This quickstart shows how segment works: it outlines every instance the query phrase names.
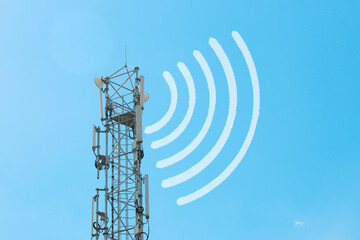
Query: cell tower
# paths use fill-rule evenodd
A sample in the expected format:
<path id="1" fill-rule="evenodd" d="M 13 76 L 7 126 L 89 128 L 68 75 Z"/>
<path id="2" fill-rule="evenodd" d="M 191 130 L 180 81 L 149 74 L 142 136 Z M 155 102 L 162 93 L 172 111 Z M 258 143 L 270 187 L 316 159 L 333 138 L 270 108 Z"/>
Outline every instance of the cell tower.
<path id="1" fill-rule="evenodd" d="M 144 108 L 144 102 L 148 99 L 148 95 L 144 91 L 144 76 L 138 77 L 139 68 L 126 65 L 107 77 L 94 77 L 95 83 L 99 89 L 100 105 L 100 112 L 102 127 L 93 126 L 93 133 L 92 148 L 96 157 L 95 161 L 95 165 L 97 172 L 97 179 L 103 180 L 103 187 L 96 189 L 96 194 L 92 199 L 91 239 L 132 240 L 147 240 L 149 236 L 149 232 L 144 232 L 144 225 L 149 224 L 148 175 L 142 176 L 141 169 L 141 162 L 144 156 L 142 145 L 143 140 L 142 119 L 142 111 Z M 143 185 L 145 185 L 145 210 L 143 204 Z M 105 95 L 105 108 L 103 108 L 103 92 Z M 105 118 L 103 115 L 105 109 Z"/>

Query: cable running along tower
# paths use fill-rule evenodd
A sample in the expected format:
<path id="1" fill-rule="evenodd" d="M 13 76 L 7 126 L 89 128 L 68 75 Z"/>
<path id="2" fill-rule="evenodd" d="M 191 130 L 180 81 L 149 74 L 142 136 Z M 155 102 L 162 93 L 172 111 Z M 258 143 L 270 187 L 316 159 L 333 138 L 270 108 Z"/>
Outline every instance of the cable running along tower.
<path id="1" fill-rule="evenodd" d="M 92 199 L 91 239 L 120 240 L 147 240 L 149 233 L 144 231 L 144 226 L 149 220 L 148 187 L 148 175 L 143 176 L 141 172 L 141 162 L 144 156 L 142 145 L 143 140 L 142 119 L 142 111 L 144 107 L 144 102 L 148 99 L 148 95 L 144 91 L 144 76 L 138 76 L 139 68 L 126 65 L 107 77 L 94 77 L 95 83 L 99 89 L 100 111 L 100 116 L 103 127 L 93 125 L 92 149 L 96 157 L 95 162 L 97 177 L 103 184 L 100 188 L 96 188 L 96 194 Z M 103 107 L 103 93 L 105 97 L 105 107 Z M 145 189 L 145 197 L 143 193 L 143 185 Z M 146 207 L 143 206 L 144 199 Z"/>

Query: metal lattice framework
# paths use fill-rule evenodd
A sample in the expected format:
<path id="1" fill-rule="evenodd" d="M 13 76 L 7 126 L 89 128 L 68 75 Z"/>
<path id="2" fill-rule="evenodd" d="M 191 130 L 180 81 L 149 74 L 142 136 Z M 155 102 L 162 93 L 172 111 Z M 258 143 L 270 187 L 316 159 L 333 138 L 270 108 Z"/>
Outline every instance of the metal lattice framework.
<path id="1" fill-rule="evenodd" d="M 141 81 L 138 77 L 139 68 L 126 65 L 106 78 L 100 77 L 97 84 L 99 88 L 100 96 L 100 106 L 101 118 L 104 130 L 99 127 L 94 126 L 93 149 L 96 156 L 95 164 L 98 179 L 103 176 L 104 180 L 104 187 L 96 189 L 96 194 L 93 198 L 92 229 L 91 234 L 92 238 L 98 239 L 102 237 L 108 239 L 143 240 L 144 236 L 148 239 L 148 233 L 143 232 L 143 215 L 148 219 L 148 213 L 144 214 L 142 187 L 144 179 L 147 181 L 147 175 L 143 178 L 140 170 L 141 160 L 144 155 L 142 147 L 142 117 L 143 101 L 141 105 L 140 89 Z M 105 117 L 103 117 L 102 98 L 102 93 L 105 93 Z M 105 140 L 105 147 L 103 150 L 99 145 Z"/>

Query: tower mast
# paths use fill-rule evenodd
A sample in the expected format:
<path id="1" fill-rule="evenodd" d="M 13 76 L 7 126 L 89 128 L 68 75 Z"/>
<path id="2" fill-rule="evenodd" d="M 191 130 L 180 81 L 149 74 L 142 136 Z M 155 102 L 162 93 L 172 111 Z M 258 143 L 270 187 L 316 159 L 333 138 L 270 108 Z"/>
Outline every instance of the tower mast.
<path id="1" fill-rule="evenodd" d="M 143 205 L 143 185 L 145 185 L 145 193 L 148 194 L 148 175 L 142 176 L 141 169 L 141 162 L 144 156 L 144 152 L 142 146 L 143 139 L 142 120 L 142 112 L 144 108 L 144 103 L 149 96 L 144 92 L 144 77 L 138 75 L 139 68 L 126 65 L 107 77 L 95 77 L 94 80 L 99 89 L 100 107 L 100 118 L 102 122 L 102 127 L 93 126 L 93 151 L 96 157 L 95 161 L 95 165 L 97 172 L 97 179 L 101 180 L 103 188 L 96 188 L 96 194 L 92 199 L 91 239 L 97 239 L 125 240 L 148 240 L 148 233 L 144 232 L 144 224 L 148 224 L 149 219 L 148 200 L 148 196 L 144 199 L 146 200 L 146 212 Z M 103 96 L 103 92 L 105 95 L 105 108 L 102 106 Z M 105 109 L 105 118 L 103 115 Z M 146 222 L 143 221 L 145 216 Z"/>

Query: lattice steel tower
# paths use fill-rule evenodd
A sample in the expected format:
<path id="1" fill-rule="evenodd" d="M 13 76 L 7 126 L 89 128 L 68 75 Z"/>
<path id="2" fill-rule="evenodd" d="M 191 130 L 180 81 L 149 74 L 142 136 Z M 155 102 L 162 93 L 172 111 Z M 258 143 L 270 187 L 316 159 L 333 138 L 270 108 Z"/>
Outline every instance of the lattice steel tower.
<path id="1" fill-rule="evenodd" d="M 141 169 L 141 162 L 144 156 L 142 145 L 143 140 L 142 119 L 142 111 L 144 108 L 144 102 L 148 99 L 148 95 L 144 91 L 144 76 L 138 77 L 139 68 L 126 65 L 108 77 L 95 77 L 94 80 L 99 89 L 100 103 L 100 114 L 103 127 L 93 126 L 93 151 L 96 157 L 95 162 L 95 166 L 97 170 L 97 179 L 101 179 L 104 185 L 100 188 L 96 188 L 96 194 L 92 199 L 92 207 L 91 238 L 99 239 L 134 240 L 148 240 L 148 233 L 144 232 L 144 225 L 148 224 L 149 218 L 148 193 L 148 175 L 142 176 Z M 145 185 L 145 210 L 143 204 L 143 185 Z M 103 106 L 103 92 L 105 96 L 105 109 Z M 105 111 L 105 117 L 102 115 Z"/>

